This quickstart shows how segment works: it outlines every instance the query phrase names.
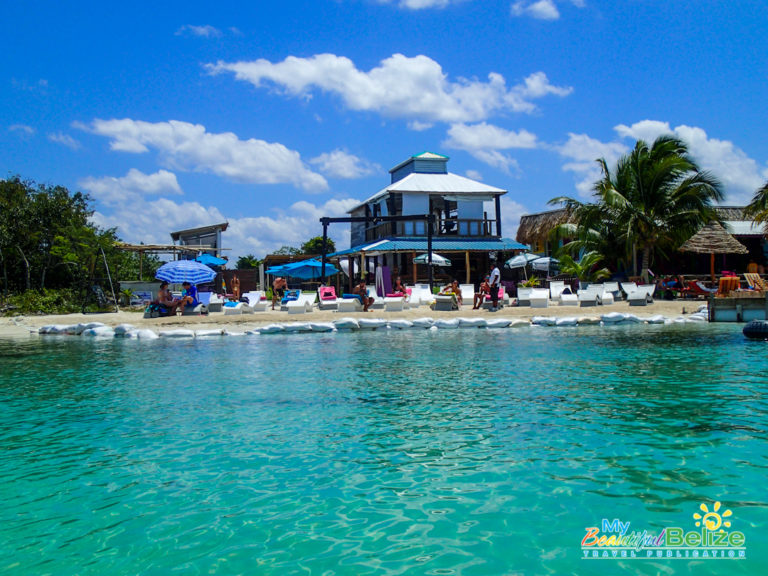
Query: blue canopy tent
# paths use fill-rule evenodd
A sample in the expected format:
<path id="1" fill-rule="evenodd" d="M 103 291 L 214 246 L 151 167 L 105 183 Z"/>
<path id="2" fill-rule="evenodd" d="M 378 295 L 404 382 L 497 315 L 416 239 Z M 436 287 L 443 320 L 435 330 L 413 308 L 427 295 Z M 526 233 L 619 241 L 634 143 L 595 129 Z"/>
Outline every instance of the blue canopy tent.
<path id="1" fill-rule="evenodd" d="M 226 264 L 227 260 L 216 257 L 207 253 L 203 253 L 195 258 L 195 261 L 199 262 L 208 266 L 221 266 Z"/>

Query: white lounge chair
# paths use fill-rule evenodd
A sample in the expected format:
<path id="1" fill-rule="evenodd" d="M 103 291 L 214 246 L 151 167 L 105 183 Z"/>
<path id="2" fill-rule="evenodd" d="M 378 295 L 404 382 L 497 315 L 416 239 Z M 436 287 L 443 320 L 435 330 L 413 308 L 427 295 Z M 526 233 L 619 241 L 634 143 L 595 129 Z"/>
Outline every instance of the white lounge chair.
<path id="1" fill-rule="evenodd" d="M 337 307 L 337 312 L 341 313 L 356 312 L 362 311 L 363 307 L 360 301 L 355 297 L 351 298 L 342 298 L 338 300 Z"/>
<path id="2" fill-rule="evenodd" d="M 332 310 L 337 309 L 339 300 L 336 294 L 334 286 L 325 286 L 318 289 L 318 308 L 321 310 Z"/>
<path id="3" fill-rule="evenodd" d="M 549 290 L 545 288 L 531 288 L 530 300 L 530 304 L 532 308 L 544 308 L 548 307 L 549 295 Z"/>
<path id="4" fill-rule="evenodd" d="M 439 294 L 434 296 L 434 311 L 450 311 L 458 309 L 458 302 L 455 295 L 441 295 Z"/>
<path id="5" fill-rule="evenodd" d="M 638 285 L 636 290 L 628 294 L 627 299 L 630 306 L 645 306 L 654 302 L 653 297 L 655 290 L 655 284 L 649 284 L 647 285 Z"/>
<path id="6" fill-rule="evenodd" d="M 431 304 L 434 298 L 428 284 L 416 284 L 411 287 L 406 286 L 406 288 L 411 288 L 410 306 L 428 305 Z"/>
<path id="7" fill-rule="evenodd" d="M 602 285 L 591 284 L 585 288 L 578 291 L 577 295 L 579 304 L 581 307 L 598 305 L 601 301 L 600 299 L 603 289 Z"/>
<path id="8" fill-rule="evenodd" d="M 525 287 L 518 286 L 517 290 L 518 300 L 518 306 L 530 306 L 531 302 L 530 301 L 530 297 L 532 293 L 533 288 Z"/>
<path id="9" fill-rule="evenodd" d="M 248 305 L 253 312 L 258 311 L 266 311 L 267 307 L 270 305 L 270 301 L 266 300 L 264 291 L 251 291 L 242 295 L 248 299 Z"/>
<path id="10" fill-rule="evenodd" d="M 388 296 L 384 298 L 384 308 L 386 312 L 396 312 L 403 311 L 405 303 L 405 297 L 401 296 Z"/>
<path id="11" fill-rule="evenodd" d="M 624 294 L 625 300 L 630 293 L 637 290 L 637 284 L 634 282 L 621 282 L 621 289 Z"/>
<path id="12" fill-rule="evenodd" d="M 604 285 L 604 292 L 612 294 L 614 302 L 621 299 L 621 291 L 619 287 L 619 282 L 604 282 L 603 287 Z"/>
<path id="13" fill-rule="evenodd" d="M 578 295 L 571 292 L 569 287 L 566 287 L 559 297 L 559 306 L 579 306 Z"/>
<path id="14" fill-rule="evenodd" d="M 565 285 L 564 281 L 550 281 L 549 291 L 550 293 L 550 299 L 554 301 L 559 301 L 561 295 L 565 289 Z"/>
<path id="15" fill-rule="evenodd" d="M 208 312 L 221 312 L 224 304 L 224 300 L 220 295 L 207 292 L 199 292 L 200 301 L 204 304 L 207 297 L 208 301 Z"/>
<path id="16" fill-rule="evenodd" d="M 462 298 L 463 303 L 467 306 L 470 302 L 474 302 L 474 296 L 475 292 L 473 284 L 460 284 L 459 286 Z"/>
<path id="17" fill-rule="evenodd" d="M 300 314 L 312 311 L 314 302 L 316 298 L 316 293 L 301 293 L 298 299 L 286 303 L 288 314 Z"/>
<path id="18" fill-rule="evenodd" d="M 373 304 L 369 305 L 369 309 L 384 309 L 384 297 L 378 295 L 375 289 L 371 287 L 367 288 L 369 298 L 373 298 Z"/>
<path id="19" fill-rule="evenodd" d="M 242 302 L 226 302 L 223 306 L 224 315 L 239 315 L 243 313 L 244 309 L 247 305 Z M 249 313 L 253 310 L 248 307 Z"/>

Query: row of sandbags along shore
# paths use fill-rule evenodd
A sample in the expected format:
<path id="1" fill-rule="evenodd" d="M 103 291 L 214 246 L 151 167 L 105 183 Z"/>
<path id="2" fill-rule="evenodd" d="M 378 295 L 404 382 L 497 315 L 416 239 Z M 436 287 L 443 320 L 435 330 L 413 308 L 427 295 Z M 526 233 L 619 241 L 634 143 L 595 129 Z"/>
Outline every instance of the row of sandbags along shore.
<path id="1" fill-rule="evenodd" d="M 532 326 L 552 326 L 561 327 L 595 325 L 700 323 L 708 321 L 706 306 L 702 306 L 696 313 L 670 318 L 660 315 L 641 317 L 634 314 L 615 312 L 600 315 L 559 317 L 551 316 L 535 316 L 529 320 L 500 318 L 489 319 L 477 318 L 467 318 L 435 319 L 427 317 L 410 320 L 404 319 L 358 318 L 346 317 L 330 322 L 298 322 L 274 323 L 239 332 L 223 328 L 193 330 L 189 329 L 155 330 L 123 324 L 113 327 L 97 322 L 66 325 L 46 325 L 36 331 L 42 335 L 57 335 L 108 338 L 132 338 L 143 339 L 166 338 L 186 338 L 259 334 L 298 333 L 390 329 L 428 329 L 433 330 L 477 328 L 484 329 L 502 329 Z"/>

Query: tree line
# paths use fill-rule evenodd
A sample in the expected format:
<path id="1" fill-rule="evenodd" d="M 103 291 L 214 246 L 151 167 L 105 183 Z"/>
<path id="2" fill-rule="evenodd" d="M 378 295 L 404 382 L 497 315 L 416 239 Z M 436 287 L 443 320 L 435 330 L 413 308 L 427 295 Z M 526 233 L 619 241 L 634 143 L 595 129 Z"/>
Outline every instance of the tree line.
<path id="1" fill-rule="evenodd" d="M 79 192 L 72 193 L 64 186 L 40 184 L 13 176 L 0 181 L 0 279 L 4 295 L 32 290 L 65 289 L 78 289 L 95 279 L 106 276 L 105 258 L 114 279 L 137 279 L 139 271 L 138 255 L 116 249 L 117 234 L 115 228 L 103 229 L 89 221 L 93 213 L 90 196 Z M 144 271 L 153 277 L 157 261 L 145 258 Z"/>

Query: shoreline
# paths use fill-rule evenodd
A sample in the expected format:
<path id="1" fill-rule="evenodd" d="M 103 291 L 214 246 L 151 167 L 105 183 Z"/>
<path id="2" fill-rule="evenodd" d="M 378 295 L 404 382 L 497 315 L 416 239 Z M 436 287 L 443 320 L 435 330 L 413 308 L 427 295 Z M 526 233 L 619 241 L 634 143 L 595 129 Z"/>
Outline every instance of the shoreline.
<path id="1" fill-rule="evenodd" d="M 660 315 L 670 319 L 696 312 L 706 302 L 691 300 L 655 301 L 647 306 L 630 306 L 626 300 L 609 305 L 583 307 L 575 306 L 552 306 L 541 308 L 507 306 L 493 313 L 488 310 L 472 310 L 470 305 L 454 311 L 435 311 L 425 305 L 397 312 L 389 312 L 379 309 L 367 312 L 339 313 L 335 311 L 315 309 L 311 312 L 290 315 L 286 312 L 277 310 L 238 315 L 226 315 L 220 313 L 148 319 L 143 318 L 143 311 L 130 311 L 122 310 L 116 313 L 47 315 L 0 317 L 0 338 L 22 338 L 36 335 L 36 330 L 44 325 L 98 322 L 114 327 L 123 324 L 130 324 L 139 329 L 165 330 L 180 329 L 203 330 L 234 327 L 239 331 L 254 330 L 269 324 L 297 322 L 331 322 L 342 318 L 400 320 L 411 320 L 428 317 L 435 319 L 468 318 L 528 320 L 538 316 L 560 317 L 594 317 L 613 312 L 630 313 L 642 318 Z"/>

